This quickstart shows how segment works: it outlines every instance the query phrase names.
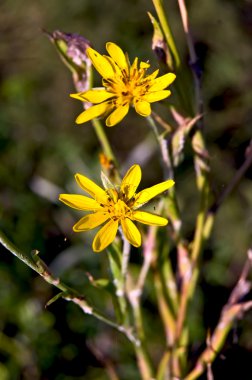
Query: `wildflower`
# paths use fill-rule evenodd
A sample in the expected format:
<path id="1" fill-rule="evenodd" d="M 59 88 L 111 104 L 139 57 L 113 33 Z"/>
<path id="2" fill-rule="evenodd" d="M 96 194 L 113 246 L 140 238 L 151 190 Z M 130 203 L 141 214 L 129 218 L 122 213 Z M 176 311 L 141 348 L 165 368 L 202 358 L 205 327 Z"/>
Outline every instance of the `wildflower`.
<path id="1" fill-rule="evenodd" d="M 145 62 L 139 62 L 137 57 L 131 66 L 127 54 L 124 53 L 121 48 L 114 43 L 108 42 L 106 46 L 109 56 L 99 54 L 97 51 L 89 47 L 86 52 L 96 69 L 103 78 L 103 88 L 93 88 L 93 89 L 75 94 L 71 94 L 72 97 L 82 101 L 92 103 L 93 105 L 80 114 L 76 120 L 76 124 L 82 124 L 94 118 L 106 116 L 106 126 L 111 127 L 118 123 L 125 117 L 129 110 L 130 105 L 133 105 L 137 113 L 145 117 L 151 115 L 151 108 L 150 103 L 162 100 L 168 97 L 172 92 L 168 90 L 164 90 L 175 80 L 176 75 L 171 72 L 157 78 L 159 70 L 154 71 L 151 75 L 145 76 L 146 71 L 150 65 Z"/>
<path id="2" fill-rule="evenodd" d="M 105 190 L 86 177 L 80 174 L 75 174 L 77 184 L 92 197 L 74 194 L 60 194 L 59 200 L 71 207 L 75 209 L 87 211 L 92 211 L 92 213 L 88 214 L 80 219 L 73 227 L 74 232 L 80 232 L 92 229 L 104 224 L 104 226 L 99 230 L 94 239 L 92 245 L 93 251 L 98 252 L 103 250 L 112 243 L 116 236 L 117 231 L 120 225 L 125 238 L 134 246 L 138 248 L 141 244 L 141 235 L 133 220 L 147 225 L 164 226 L 168 223 L 168 220 L 160 216 L 147 212 L 138 210 L 141 206 L 159 194 L 167 190 L 174 185 L 174 180 L 168 180 L 136 193 L 136 190 L 141 180 L 141 169 L 139 165 L 133 165 L 128 171 L 124 177 L 119 188 L 112 185 L 106 176 L 102 172 L 102 179 L 104 184 Z"/>

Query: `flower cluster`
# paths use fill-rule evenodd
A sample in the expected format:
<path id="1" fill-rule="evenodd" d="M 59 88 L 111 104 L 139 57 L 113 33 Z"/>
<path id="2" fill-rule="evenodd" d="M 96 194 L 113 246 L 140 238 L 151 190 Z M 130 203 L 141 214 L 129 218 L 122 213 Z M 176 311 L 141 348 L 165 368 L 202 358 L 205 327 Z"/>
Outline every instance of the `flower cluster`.
<path id="1" fill-rule="evenodd" d="M 138 247 L 141 245 L 141 235 L 138 229 L 134 223 L 134 221 L 149 225 L 164 226 L 168 223 L 168 220 L 152 213 L 137 210 L 143 205 L 159 194 L 167 190 L 174 185 L 174 180 L 168 180 L 136 193 L 137 188 L 141 180 L 141 169 L 139 165 L 133 165 L 128 171 L 124 177 L 119 188 L 111 186 L 105 189 L 103 189 L 85 176 L 78 174 L 75 176 L 77 183 L 84 191 L 88 193 L 91 197 L 75 194 L 61 194 L 59 199 L 70 207 L 77 209 L 91 212 L 83 217 L 74 225 L 73 230 L 76 232 L 86 231 L 97 227 L 103 224 L 105 224 L 97 233 L 93 241 L 92 247 L 95 252 L 99 252 L 103 250 L 112 243 L 115 238 L 119 226 L 122 226 L 122 231 L 125 237 L 133 246 Z"/>
<path id="2" fill-rule="evenodd" d="M 136 57 L 131 66 L 127 54 L 124 53 L 121 48 L 114 43 L 108 41 L 106 48 L 109 55 L 102 55 L 92 48 L 87 48 L 86 52 L 92 63 L 103 79 L 103 88 L 93 88 L 93 89 L 75 94 L 71 94 L 72 97 L 85 102 L 89 102 L 93 104 L 78 116 L 76 120 L 76 124 L 81 124 L 98 117 L 106 117 L 106 126 L 112 127 L 121 121 L 127 114 L 131 105 L 133 105 L 137 113 L 145 117 L 151 115 L 151 108 L 150 103 L 162 100 L 166 98 L 171 94 L 171 90 L 165 90 L 176 78 L 175 74 L 170 73 L 157 77 L 159 70 L 154 71 L 152 74 L 146 76 L 146 71 L 150 65 L 145 62 L 139 62 Z"/>

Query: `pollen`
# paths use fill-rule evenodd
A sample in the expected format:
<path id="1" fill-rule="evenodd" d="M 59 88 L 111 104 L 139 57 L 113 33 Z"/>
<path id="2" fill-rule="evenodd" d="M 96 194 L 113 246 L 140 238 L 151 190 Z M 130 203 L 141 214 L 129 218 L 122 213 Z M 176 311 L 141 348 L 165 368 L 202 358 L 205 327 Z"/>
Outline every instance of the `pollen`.
<path id="1" fill-rule="evenodd" d="M 113 218 L 113 220 L 121 220 L 125 218 L 130 216 L 131 212 L 130 208 L 125 204 L 125 202 L 119 199 L 118 202 L 108 208 L 110 211 L 111 218 Z"/>

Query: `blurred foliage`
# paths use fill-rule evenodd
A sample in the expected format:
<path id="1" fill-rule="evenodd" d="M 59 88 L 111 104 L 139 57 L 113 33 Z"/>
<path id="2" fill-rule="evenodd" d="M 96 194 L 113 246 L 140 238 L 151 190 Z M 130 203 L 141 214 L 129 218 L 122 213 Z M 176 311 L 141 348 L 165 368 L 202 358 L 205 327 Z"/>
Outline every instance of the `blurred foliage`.
<path id="1" fill-rule="evenodd" d="M 2 0 L 0 7 L 0 227 L 16 245 L 27 252 L 38 248 L 44 261 L 51 265 L 53 271 L 78 288 L 100 307 L 111 313 L 111 306 L 104 295 L 98 297 L 90 290 L 85 272 L 91 272 L 95 277 L 108 275 L 106 255 L 93 255 L 90 249 L 91 234 L 73 236 L 71 229 L 75 216 L 56 201 L 62 189 L 69 191 L 76 189 L 72 175 L 78 171 L 96 180 L 99 176 L 99 147 L 91 125 L 75 126 L 74 119 L 80 111 L 80 104 L 68 97 L 73 88 L 70 74 L 64 67 L 42 30 L 58 30 L 81 33 L 99 51 L 104 51 L 107 40 L 117 42 L 133 57 L 138 56 L 158 66 L 151 50 L 152 27 L 146 11 L 154 12 L 151 1 L 143 0 L 76 0 L 32 1 Z M 108 380 L 104 364 L 109 357 L 117 369 L 121 379 L 139 379 L 129 343 L 115 332 L 81 313 L 75 306 L 59 301 L 45 309 L 46 302 L 55 295 L 52 289 L 20 262 L 0 247 L 0 379 Z M 211 182 L 217 196 L 228 183 L 244 160 L 245 149 L 251 137 L 252 111 L 252 80 L 250 69 L 252 62 L 252 3 L 245 0 L 203 0 L 199 3 L 191 0 L 188 4 L 190 19 L 198 56 L 203 69 L 203 85 L 206 133 L 212 169 Z M 211 241 L 207 245 L 202 263 L 201 285 L 197 305 L 193 305 L 192 324 L 195 337 L 195 353 L 203 336 L 203 328 L 211 327 L 227 298 L 231 287 L 235 283 L 245 258 L 245 253 L 251 242 L 252 220 L 251 213 L 252 189 L 250 168 L 236 190 L 220 209 Z M 153 147 L 148 145 L 149 130 L 144 119 L 137 117 L 132 111 L 122 124 L 106 131 L 120 163 L 126 168 L 131 162 L 132 155 L 137 158 L 137 149 L 144 140 L 150 152 L 144 163 L 143 186 L 152 184 L 162 176 L 159 160 Z M 190 237 L 197 207 L 192 169 L 192 159 L 189 153 L 176 175 L 176 184 L 185 225 L 185 234 Z M 237 379 L 240 375 L 233 368 L 243 356 L 243 367 L 248 369 L 252 354 L 252 320 L 248 316 L 240 323 L 244 328 L 237 331 L 238 343 L 231 336 L 227 344 L 226 359 L 229 363 L 230 379 Z M 185 63 L 189 60 L 176 1 L 166 1 L 167 12 L 179 50 Z M 160 343 L 164 338 L 155 332 L 162 331 L 155 318 L 152 295 L 147 290 L 145 308 L 147 319 L 152 326 L 149 337 L 157 357 Z M 162 103 L 159 108 L 163 114 L 167 111 Z M 251 379 L 247 371 L 241 379 Z M 223 378 L 220 369 L 216 379 Z M 139 262 L 135 254 L 132 261 Z"/>

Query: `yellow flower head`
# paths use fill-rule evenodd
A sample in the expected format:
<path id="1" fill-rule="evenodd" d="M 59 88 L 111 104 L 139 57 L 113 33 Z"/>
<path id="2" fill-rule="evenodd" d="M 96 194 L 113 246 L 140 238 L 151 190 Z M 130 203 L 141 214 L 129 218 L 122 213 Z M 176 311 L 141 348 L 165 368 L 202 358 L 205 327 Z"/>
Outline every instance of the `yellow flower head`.
<path id="1" fill-rule="evenodd" d="M 125 117 L 129 110 L 130 105 L 133 105 L 137 113 L 145 117 L 151 115 L 151 108 L 150 103 L 162 100 L 168 97 L 172 93 L 168 90 L 165 90 L 176 78 L 175 74 L 169 73 L 157 78 L 159 70 L 154 71 L 152 74 L 145 76 L 146 72 L 150 65 L 145 62 L 139 62 L 137 57 L 131 66 L 127 54 L 124 53 L 121 48 L 114 43 L 108 42 L 106 46 L 109 56 L 100 54 L 92 48 L 87 48 L 86 52 L 96 69 L 103 78 L 103 87 L 71 95 L 72 97 L 85 102 L 94 103 L 91 107 L 87 109 L 78 116 L 76 120 L 76 124 L 82 124 L 94 118 L 107 116 L 106 121 L 106 126 L 111 127 L 118 123 Z"/>
<path id="2" fill-rule="evenodd" d="M 174 185 L 174 180 L 168 180 L 136 193 L 136 190 L 141 180 L 141 169 L 139 165 L 133 165 L 127 172 L 122 181 L 119 189 L 115 188 L 103 173 L 102 176 L 105 190 L 83 175 L 79 174 L 75 176 L 77 183 L 84 191 L 88 193 L 91 197 L 74 194 L 61 194 L 58 199 L 74 209 L 89 211 L 93 212 L 88 214 L 80 219 L 73 227 L 74 232 L 80 232 L 89 230 L 104 224 L 104 226 L 99 230 L 94 239 L 92 245 L 93 251 L 98 252 L 103 250 L 112 243 L 115 238 L 119 225 L 121 225 L 124 236 L 133 246 L 138 247 L 141 245 L 141 235 L 138 229 L 132 221 L 137 221 L 145 224 L 159 226 L 165 226 L 168 222 L 168 220 L 160 216 L 151 213 L 138 210 L 141 206 L 157 195 L 167 190 Z"/>

